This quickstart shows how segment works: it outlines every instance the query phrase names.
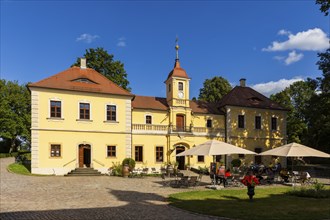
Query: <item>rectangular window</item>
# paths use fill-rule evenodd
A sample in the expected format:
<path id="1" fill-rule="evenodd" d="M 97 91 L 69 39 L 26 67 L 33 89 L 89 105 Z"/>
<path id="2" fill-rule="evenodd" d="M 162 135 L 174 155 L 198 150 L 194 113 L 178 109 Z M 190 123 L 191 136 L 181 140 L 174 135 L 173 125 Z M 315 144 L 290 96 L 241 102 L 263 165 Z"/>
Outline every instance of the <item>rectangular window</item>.
<path id="1" fill-rule="evenodd" d="M 199 155 L 197 158 L 198 160 L 198 162 L 204 162 L 204 156 Z"/>
<path id="2" fill-rule="evenodd" d="M 245 155 L 243 154 L 238 154 L 238 156 L 240 159 L 244 159 L 245 157 Z"/>
<path id="3" fill-rule="evenodd" d="M 277 118 L 276 117 L 272 117 L 271 120 L 271 129 L 273 130 L 277 130 Z"/>
<path id="4" fill-rule="evenodd" d="M 143 162 L 143 147 L 141 146 L 135 146 L 135 161 L 139 162 Z"/>
<path id="5" fill-rule="evenodd" d="M 171 84 L 168 84 L 168 92 L 172 91 L 171 90 Z"/>
<path id="6" fill-rule="evenodd" d="M 61 145 L 57 144 L 52 144 L 51 147 L 50 152 L 51 150 L 50 155 L 52 157 L 61 157 Z"/>
<path id="7" fill-rule="evenodd" d="M 116 146 L 107 146 L 107 157 L 116 157 Z"/>
<path id="8" fill-rule="evenodd" d="M 116 106 L 114 105 L 107 105 L 107 121 L 116 121 Z"/>
<path id="9" fill-rule="evenodd" d="M 148 115 L 146 117 L 146 124 L 152 124 L 152 116 Z"/>
<path id="10" fill-rule="evenodd" d="M 183 91 L 183 84 L 184 83 L 180 82 L 178 84 L 178 89 L 179 91 Z"/>
<path id="11" fill-rule="evenodd" d="M 261 116 L 255 116 L 255 129 L 261 129 Z"/>
<path id="12" fill-rule="evenodd" d="M 80 119 L 90 119 L 90 104 L 88 103 L 80 103 Z"/>
<path id="13" fill-rule="evenodd" d="M 163 147 L 156 147 L 156 162 L 163 162 L 164 161 L 163 158 Z"/>
<path id="14" fill-rule="evenodd" d="M 50 117 L 59 118 L 61 118 L 61 101 L 51 101 L 50 106 Z"/>
<path id="15" fill-rule="evenodd" d="M 238 115 L 238 128 L 245 128 L 244 117 L 244 115 Z"/>
<path id="16" fill-rule="evenodd" d="M 207 128 L 212 128 L 212 121 L 213 120 L 209 119 L 207 121 Z"/>

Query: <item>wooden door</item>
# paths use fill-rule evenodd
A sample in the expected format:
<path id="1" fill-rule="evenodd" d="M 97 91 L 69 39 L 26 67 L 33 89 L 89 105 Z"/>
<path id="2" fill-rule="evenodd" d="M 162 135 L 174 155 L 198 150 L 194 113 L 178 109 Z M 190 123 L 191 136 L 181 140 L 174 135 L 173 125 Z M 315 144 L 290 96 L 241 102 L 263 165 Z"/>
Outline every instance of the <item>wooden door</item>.
<path id="1" fill-rule="evenodd" d="M 184 116 L 182 115 L 177 115 L 176 118 L 176 127 L 177 131 L 184 131 Z"/>
<path id="2" fill-rule="evenodd" d="M 84 145 L 79 145 L 79 167 L 83 167 L 84 165 Z"/>

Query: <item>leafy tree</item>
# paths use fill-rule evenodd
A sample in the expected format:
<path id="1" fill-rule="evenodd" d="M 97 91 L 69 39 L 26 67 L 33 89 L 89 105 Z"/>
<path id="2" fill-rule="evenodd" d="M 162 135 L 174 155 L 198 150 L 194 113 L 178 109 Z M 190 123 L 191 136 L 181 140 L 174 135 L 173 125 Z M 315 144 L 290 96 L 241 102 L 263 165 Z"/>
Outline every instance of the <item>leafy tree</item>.
<path id="1" fill-rule="evenodd" d="M 318 79 L 320 91 L 312 96 L 306 108 L 306 118 L 308 122 L 308 127 L 307 142 L 310 146 L 314 146 L 319 149 L 330 153 L 330 141 L 329 137 L 330 131 L 330 116 L 329 112 L 330 106 L 330 49 L 328 49 L 322 53 L 318 53 L 318 56 L 320 59 L 317 64 L 322 72 L 323 77 L 319 78 Z"/>
<path id="2" fill-rule="evenodd" d="M 306 110 L 310 100 L 316 93 L 315 93 L 317 85 L 317 80 L 308 79 L 305 81 L 298 81 L 294 83 L 284 90 L 274 95 L 271 95 L 271 99 L 276 102 L 287 108 L 289 111 L 287 119 L 287 133 L 289 142 L 294 142 L 301 143 L 305 141 L 307 136 L 308 128 L 308 122 L 306 116 Z"/>
<path id="3" fill-rule="evenodd" d="M 228 93 L 232 88 L 230 84 L 227 80 L 222 77 L 214 77 L 211 79 L 206 79 L 203 84 L 203 88 L 200 89 L 200 91 L 198 99 L 201 100 L 209 102 L 216 102 L 220 101 L 222 97 Z"/>
<path id="4" fill-rule="evenodd" d="M 113 60 L 114 56 L 102 48 L 95 48 L 97 49 L 89 48 L 91 49 L 86 49 L 84 56 L 86 58 L 87 62 L 87 67 L 91 68 L 102 74 L 109 79 L 124 89 L 128 90 L 128 91 L 132 90 L 128 87 L 129 82 L 127 79 L 127 74 L 124 68 L 124 64 L 119 61 L 115 61 Z M 80 58 L 77 58 L 77 61 L 71 66 L 80 66 Z"/>
<path id="5" fill-rule="evenodd" d="M 9 152 L 17 151 L 18 142 L 23 141 L 30 141 L 31 109 L 31 104 L 30 94 L 26 86 L 27 85 L 19 85 L 17 81 L 12 82 L 4 80 L 0 80 L 0 137 L 6 142 L 10 142 L 10 148 Z"/>
<path id="6" fill-rule="evenodd" d="M 330 5 L 330 1 L 328 0 L 316 0 L 316 4 L 319 4 L 320 6 L 320 11 L 324 13 L 326 17 L 327 15 L 328 17 Z"/>
<path id="7" fill-rule="evenodd" d="M 330 91 L 330 48 L 328 48 L 325 52 L 321 53 L 318 53 L 318 56 L 320 60 L 317 63 L 318 67 L 319 65 L 319 70 L 321 70 L 323 74 L 323 78 L 318 78 L 318 79 L 320 82 L 320 87 L 321 91 L 325 93 L 329 93 Z"/>

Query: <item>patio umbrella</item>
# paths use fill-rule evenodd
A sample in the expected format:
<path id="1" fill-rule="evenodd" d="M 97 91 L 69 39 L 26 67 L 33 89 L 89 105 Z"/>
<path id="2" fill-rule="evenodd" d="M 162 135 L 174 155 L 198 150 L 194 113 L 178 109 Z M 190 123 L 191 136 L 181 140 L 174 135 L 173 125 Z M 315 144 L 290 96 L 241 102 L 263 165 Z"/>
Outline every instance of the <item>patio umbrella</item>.
<path id="1" fill-rule="evenodd" d="M 185 151 L 178 154 L 175 156 L 187 156 L 196 155 L 211 156 L 219 155 L 240 154 L 256 154 L 255 152 L 244 149 L 227 143 L 215 140 L 211 140 Z M 213 176 L 214 178 L 213 183 L 214 183 L 212 187 L 216 189 L 215 184 L 215 172 Z"/>
<path id="2" fill-rule="evenodd" d="M 222 155 L 237 154 L 256 154 L 255 152 L 251 151 L 223 142 L 215 140 L 211 140 L 185 151 L 178 154 L 175 156 L 185 156 L 198 155 L 203 156 L 201 155 L 208 156 Z"/>
<path id="3" fill-rule="evenodd" d="M 311 148 L 301 144 L 296 143 L 292 143 L 288 144 L 269 150 L 258 154 L 262 156 L 267 155 L 280 156 L 287 157 L 317 157 L 330 158 L 330 154 L 325 153 L 321 151 Z M 293 159 L 291 168 L 292 174 L 293 172 Z"/>
<path id="4" fill-rule="evenodd" d="M 292 142 L 294 143 L 287 144 L 270 150 L 260 153 L 259 155 L 271 155 L 275 156 L 292 157 L 319 157 L 330 158 L 330 154 L 325 153 L 321 151 L 296 143 Z"/>

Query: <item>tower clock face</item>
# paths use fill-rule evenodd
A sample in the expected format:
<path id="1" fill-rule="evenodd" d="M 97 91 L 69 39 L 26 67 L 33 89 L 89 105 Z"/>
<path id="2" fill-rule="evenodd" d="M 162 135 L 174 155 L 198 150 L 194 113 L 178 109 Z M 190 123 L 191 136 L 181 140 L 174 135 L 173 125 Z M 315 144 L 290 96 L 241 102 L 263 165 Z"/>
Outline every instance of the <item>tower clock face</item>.
<path id="1" fill-rule="evenodd" d="M 179 91 L 178 96 L 179 98 L 183 98 L 184 97 L 184 93 L 181 91 Z"/>

